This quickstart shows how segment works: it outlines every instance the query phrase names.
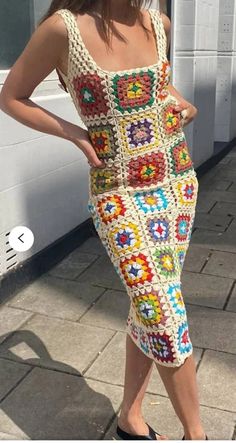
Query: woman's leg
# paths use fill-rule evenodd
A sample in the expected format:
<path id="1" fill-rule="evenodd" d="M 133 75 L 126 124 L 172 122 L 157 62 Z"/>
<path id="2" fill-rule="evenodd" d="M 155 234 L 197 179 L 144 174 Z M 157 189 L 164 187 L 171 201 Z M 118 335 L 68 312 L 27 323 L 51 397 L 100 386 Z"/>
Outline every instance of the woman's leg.
<path id="1" fill-rule="evenodd" d="M 148 357 L 137 347 L 128 334 L 126 335 L 126 360 L 125 375 L 124 392 L 121 410 L 118 420 L 119 426 L 125 431 L 132 434 L 147 435 L 148 433 L 148 428 L 143 418 L 141 409 L 142 407 L 142 403 L 150 377 L 153 367 L 153 360 Z"/>
<path id="2" fill-rule="evenodd" d="M 193 355 L 190 355 L 180 367 L 167 367 L 157 364 L 157 368 L 176 413 L 182 423 L 184 430 L 185 439 L 204 439 L 205 433 L 200 419 L 199 406 L 196 377 L 196 369 Z M 153 367 L 153 361 L 149 358 L 138 348 L 127 333 L 126 346 L 126 359 L 125 378 L 124 393 L 121 411 L 118 420 L 120 427 L 127 432 L 137 434 L 147 434 L 148 430 L 142 415 L 141 409 L 143 400 Z"/>
<path id="3" fill-rule="evenodd" d="M 179 367 L 172 368 L 162 366 L 157 364 L 157 368 L 164 384 L 167 392 L 177 415 L 179 418 L 184 428 L 185 439 L 205 439 L 205 433 L 200 418 L 198 394 L 196 375 L 196 367 L 193 355 L 187 357 L 184 363 Z"/>

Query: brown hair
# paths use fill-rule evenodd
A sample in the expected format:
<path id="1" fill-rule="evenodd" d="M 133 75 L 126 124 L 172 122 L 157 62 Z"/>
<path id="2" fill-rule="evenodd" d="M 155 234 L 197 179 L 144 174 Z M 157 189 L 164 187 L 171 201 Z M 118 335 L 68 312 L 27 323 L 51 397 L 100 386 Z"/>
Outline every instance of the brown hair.
<path id="1" fill-rule="evenodd" d="M 46 12 L 43 16 L 38 23 L 39 26 L 42 23 L 48 18 L 54 14 L 57 10 L 62 9 L 69 9 L 74 15 L 86 13 L 93 10 L 93 6 L 97 3 L 98 0 L 52 0 L 51 4 Z M 111 0 L 102 0 L 101 14 L 101 18 L 102 32 L 105 42 L 109 45 L 109 39 L 111 32 L 113 29 L 111 22 Z M 151 0 L 128 0 L 127 11 L 127 15 L 131 7 L 133 9 L 134 15 L 142 26 L 147 34 L 149 33 L 149 30 L 144 26 L 142 16 L 140 12 L 142 7 L 151 5 Z M 59 79 L 64 89 L 68 92 L 65 84 L 58 70 L 56 69 Z M 115 31 L 118 36 L 124 41 L 124 37 L 119 32 Z"/>

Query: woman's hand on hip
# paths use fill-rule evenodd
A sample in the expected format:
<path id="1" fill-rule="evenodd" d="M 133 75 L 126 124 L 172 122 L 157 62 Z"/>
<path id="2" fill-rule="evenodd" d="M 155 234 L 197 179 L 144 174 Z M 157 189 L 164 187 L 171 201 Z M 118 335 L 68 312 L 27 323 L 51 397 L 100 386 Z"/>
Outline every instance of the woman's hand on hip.
<path id="1" fill-rule="evenodd" d="M 79 148 L 79 150 L 80 148 L 87 158 L 88 162 L 91 167 L 99 167 L 103 168 L 104 167 L 104 163 L 99 159 L 93 146 L 89 137 L 88 131 L 80 127 L 77 127 L 77 133 L 72 136 L 71 141 Z"/>
<path id="2" fill-rule="evenodd" d="M 182 126 L 186 126 L 187 124 L 191 123 L 197 114 L 198 111 L 196 107 L 190 103 L 186 101 L 179 101 L 177 105 L 175 105 L 174 110 L 179 113 L 181 113 L 181 122 Z"/>

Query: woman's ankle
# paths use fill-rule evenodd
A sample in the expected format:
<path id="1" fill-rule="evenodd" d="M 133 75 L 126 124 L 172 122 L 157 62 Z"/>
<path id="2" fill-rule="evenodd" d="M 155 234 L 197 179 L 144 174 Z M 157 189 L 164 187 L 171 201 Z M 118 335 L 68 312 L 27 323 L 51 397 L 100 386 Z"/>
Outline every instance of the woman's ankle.
<path id="1" fill-rule="evenodd" d="M 123 411 L 119 414 L 118 420 L 121 424 L 122 422 L 125 423 L 129 424 L 130 423 L 134 423 L 143 420 L 143 419 L 142 415 L 140 411 L 139 412 Z"/>
<path id="2" fill-rule="evenodd" d="M 184 430 L 184 434 L 185 440 L 205 440 L 206 438 L 206 434 L 203 428 L 201 427 L 200 427 L 196 429 L 186 429 Z"/>

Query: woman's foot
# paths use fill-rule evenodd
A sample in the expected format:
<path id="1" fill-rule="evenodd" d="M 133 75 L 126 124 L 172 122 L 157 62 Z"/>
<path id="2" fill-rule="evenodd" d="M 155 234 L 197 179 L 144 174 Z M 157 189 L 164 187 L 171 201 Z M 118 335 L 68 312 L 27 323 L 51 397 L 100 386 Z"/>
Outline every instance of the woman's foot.
<path id="1" fill-rule="evenodd" d="M 208 437 L 204 431 L 205 430 L 201 430 L 192 432 L 185 431 L 183 438 L 181 439 L 183 440 L 208 440 Z"/>
<path id="2" fill-rule="evenodd" d="M 118 420 L 118 426 L 124 431 L 132 435 L 149 435 L 149 429 L 147 424 L 144 420 L 143 417 L 139 417 L 135 416 L 136 417 L 129 418 L 125 418 L 119 417 Z M 160 435 L 156 434 L 156 439 L 159 440 L 168 440 L 168 437 L 165 435 Z"/>

